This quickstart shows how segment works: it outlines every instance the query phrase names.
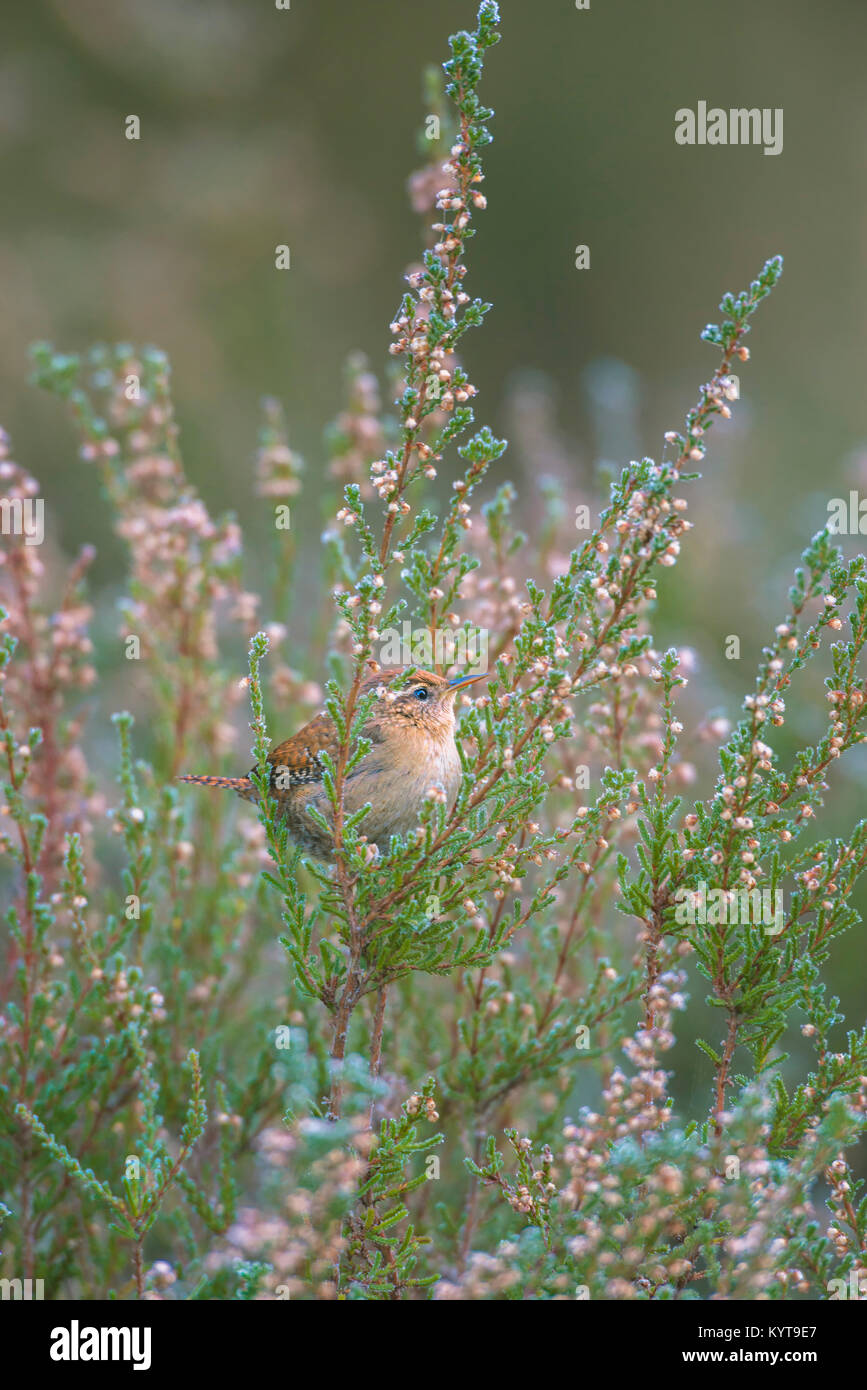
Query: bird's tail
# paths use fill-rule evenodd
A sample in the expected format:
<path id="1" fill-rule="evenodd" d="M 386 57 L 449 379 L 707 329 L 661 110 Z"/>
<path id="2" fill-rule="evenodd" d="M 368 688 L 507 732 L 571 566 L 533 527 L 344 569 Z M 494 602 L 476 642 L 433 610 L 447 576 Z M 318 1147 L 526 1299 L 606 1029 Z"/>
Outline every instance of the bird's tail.
<path id="1" fill-rule="evenodd" d="M 197 784 L 224 789 L 230 789 L 242 794 L 253 791 L 253 785 L 249 776 L 233 777 L 225 777 L 209 775 L 183 775 L 178 778 L 179 781 Z"/>

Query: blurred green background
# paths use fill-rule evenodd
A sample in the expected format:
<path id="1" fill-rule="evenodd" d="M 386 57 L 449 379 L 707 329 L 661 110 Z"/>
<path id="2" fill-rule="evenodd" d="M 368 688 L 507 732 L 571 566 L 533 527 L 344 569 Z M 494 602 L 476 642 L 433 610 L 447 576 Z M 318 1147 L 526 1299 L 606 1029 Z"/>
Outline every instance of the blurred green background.
<path id="1" fill-rule="evenodd" d="M 716 358 L 697 338 L 725 289 L 740 290 L 774 252 L 787 259 L 782 285 L 758 314 L 736 422 L 711 434 L 705 484 L 690 493 L 695 536 L 661 595 L 658 638 L 694 647 L 719 709 L 735 716 L 762 642 L 784 614 L 790 572 L 807 538 L 826 522 L 828 498 L 867 484 L 864 360 L 867 280 L 867 109 L 863 97 L 867 9 L 862 0 L 732 0 L 724 8 L 707 0 L 593 0 L 588 12 L 565 0 L 503 0 L 503 42 L 490 54 L 482 94 L 496 110 L 485 188 L 489 204 L 471 248 L 468 289 L 495 304 L 485 330 L 465 340 L 465 361 L 481 391 L 476 417 L 513 441 L 499 471 L 519 487 L 519 517 L 532 526 L 541 471 L 598 495 L 597 462 L 660 452 L 662 431 L 678 426 Z M 43 337 L 72 352 L 96 340 L 159 344 L 171 356 L 186 469 L 213 512 L 234 508 L 251 537 L 267 525 L 251 484 L 261 395 L 279 396 L 309 473 L 295 533 L 316 548 L 326 454 L 321 431 L 342 405 L 344 359 L 357 347 L 381 370 L 405 266 L 419 254 L 419 224 L 406 199 L 405 177 L 421 163 L 415 137 L 424 117 L 422 69 L 446 56 L 445 35 L 474 23 L 474 0 L 294 0 L 285 12 L 264 0 L 58 0 L 5 9 L 0 61 L 0 418 L 47 499 L 48 530 L 69 553 L 88 540 L 100 548 L 94 579 L 108 593 L 123 579 L 123 561 L 94 472 L 79 464 L 62 409 L 28 385 L 27 345 Z M 674 143 L 674 112 L 698 104 L 784 108 L 784 150 L 775 158 L 754 147 L 682 148 Z M 842 829 L 863 811 L 867 757 L 838 768 L 831 829 Z M 852 1023 L 863 1015 L 863 948 L 852 933 L 834 971 Z M 817 698 L 786 727 L 790 740 L 814 739 L 824 726 L 825 705 Z M 723 660 L 725 636 L 741 636 L 741 662 Z M 274 270 L 276 244 L 291 246 L 292 270 Z M 590 245 L 591 270 L 574 269 L 576 244 Z M 141 140 L 123 138 L 128 114 L 141 117 Z"/>

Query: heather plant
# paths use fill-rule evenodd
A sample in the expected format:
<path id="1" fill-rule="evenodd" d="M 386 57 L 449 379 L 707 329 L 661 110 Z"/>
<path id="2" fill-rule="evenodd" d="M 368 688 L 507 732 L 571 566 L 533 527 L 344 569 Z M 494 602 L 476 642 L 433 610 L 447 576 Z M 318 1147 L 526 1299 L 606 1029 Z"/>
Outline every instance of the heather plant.
<path id="1" fill-rule="evenodd" d="M 810 542 L 734 727 L 687 690 L 692 654 L 654 645 L 655 602 L 690 533 L 687 496 L 713 427 L 733 415 L 753 316 L 783 271 L 776 257 L 701 335 L 718 357 L 681 430 L 667 433 L 662 457 L 627 464 L 593 525 L 580 493 L 523 498 L 503 474 L 506 444 L 474 420 L 470 338 L 491 307 L 465 290 L 469 244 L 486 204 L 482 158 L 492 118 L 478 94 L 486 52 L 498 39 L 496 4 L 483 0 L 474 32 L 454 35 L 442 74 L 427 75 L 426 164 L 409 183 L 413 207 L 431 224 L 393 319 L 388 394 L 362 356 L 348 362 L 347 396 L 326 436 L 321 594 L 304 654 L 281 660 L 298 617 L 302 547 L 291 514 L 312 487 L 277 402 L 267 401 L 250 490 L 272 522 L 273 553 L 247 559 L 262 595 L 245 588 L 242 532 L 233 517 L 214 519 L 184 474 L 166 359 L 154 349 L 98 348 L 84 358 L 37 346 L 35 381 L 68 406 L 85 466 L 97 466 L 129 560 L 119 620 L 87 593 L 88 550 L 66 570 L 52 540 L 4 534 L 2 696 L 5 810 L 0 836 L 10 900 L 0 1035 L 2 1274 L 44 1281 L 49 1298 L 840 1298 L 867 1276 L 867 1207 L 845 1155 L 866 1127 L 867 1034 L 848 1032 L 822 973 L 839 934 L 860 922 L 854 899 L 867 859 L 867 821 L 838 838 L 815 838 L 837 761 L 864 739 L 865 559 L 845 559 L 826 529 Z M 464 777 L 454 806 L 432 785 L 417 830 L 381 853 L 365 837 L 365 811 L 344 813 L 345 779 L 371 747 L 361 732 L 375 698 L 361 687 L 397 634 L 411 633 L 404 665 L 450 667 L 441 638 L 487 634 L 488 684 L 478 699 L 463 693 L 458 738 Z M 339 732 L 336 755 L 324 759 L 334 863 L 306 859 L 288 838 L 265 768 L 272 735 L 292 732 L 324 702 Z M 779 736 L 793 694 L 816 699 L 805 669 L 825 652 L 828 732 L 792 757 Z M 707 998 L 721 1035 L 698 1040 L 703 1082 L 690 1095 L 665 1057 L 696 993 Z M 243 770 L 253 760 L 258 807 L 176 782 L 180 772 Z M 40 492 L 4 441 L 3 484 L 10 511 Z M 783 1049 L 798 1029 L 816 1054 L 805 1076 Z M 246 718 L 254 738 L 249 758 L 238 729 Z"/>

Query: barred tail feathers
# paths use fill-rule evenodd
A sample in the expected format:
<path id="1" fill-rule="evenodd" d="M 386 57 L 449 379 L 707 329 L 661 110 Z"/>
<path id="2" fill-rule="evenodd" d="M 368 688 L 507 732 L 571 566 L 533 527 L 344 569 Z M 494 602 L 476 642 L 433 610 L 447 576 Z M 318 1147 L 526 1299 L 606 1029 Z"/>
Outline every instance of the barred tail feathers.
<path id="1" fill-rule="evenodd" d="M 249 776 L 235 777 L 224 777 L 209 775 L 183 775 L 178 778 L 179 781 L 219 788 L 233 790 L 242 794 L 252 792 L 254 787 Z"/>

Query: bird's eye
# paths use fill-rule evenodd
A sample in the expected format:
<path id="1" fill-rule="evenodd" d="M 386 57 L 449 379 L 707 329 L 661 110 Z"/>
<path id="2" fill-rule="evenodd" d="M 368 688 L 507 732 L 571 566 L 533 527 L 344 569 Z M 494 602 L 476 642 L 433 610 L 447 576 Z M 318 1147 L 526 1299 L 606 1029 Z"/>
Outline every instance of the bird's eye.
<path id="1" fill-rule="evenodd" d="M 414 697 L 419 700 L 424 701 L 428 699 L 428 691 L 425 687 L 421 686 L 416 688 L 413 692 Z"/>

